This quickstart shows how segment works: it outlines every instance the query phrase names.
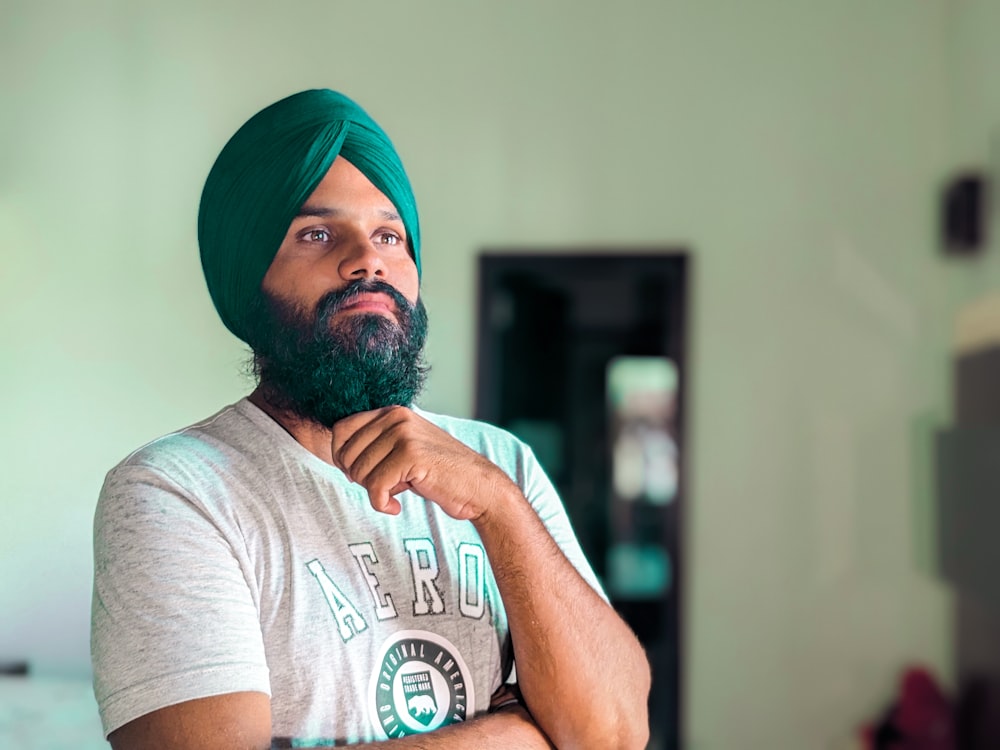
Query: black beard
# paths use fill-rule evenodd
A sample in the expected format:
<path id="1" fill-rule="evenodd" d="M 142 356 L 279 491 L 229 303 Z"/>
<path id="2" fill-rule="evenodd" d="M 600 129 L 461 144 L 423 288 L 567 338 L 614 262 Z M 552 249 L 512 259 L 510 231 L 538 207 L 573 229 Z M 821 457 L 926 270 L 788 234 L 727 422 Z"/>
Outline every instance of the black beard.
<path id="1" fill-rule="evenodd" d="M 320 299 L 311 316 L 304 308 L 263 293 L 247 317 L 248 341 L 253 351 L 252 367 L 264 397 L 272 406 L 328 428 L 341 419 L 352 414 L 393 405 L 411 406 L 422 389 L 429 369 L 422 358 L 427 332 L 427 314 L 421 299 L 414 306 L 397 290 L 385 282 L 361 279 L 340 290 L 330 292 Z M 395 303 L 397 321 L 375 313 L 352 314 L 334 325 L 330 322 L 337 311 L 354 296 L 366 291 L 388 294 Z"/>

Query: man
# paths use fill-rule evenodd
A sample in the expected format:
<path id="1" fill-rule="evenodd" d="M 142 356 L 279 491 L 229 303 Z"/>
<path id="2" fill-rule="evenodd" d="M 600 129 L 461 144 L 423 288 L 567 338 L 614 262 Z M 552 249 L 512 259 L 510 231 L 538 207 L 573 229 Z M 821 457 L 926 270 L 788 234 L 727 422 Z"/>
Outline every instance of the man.
<path id="1" fill-rule="evenodd" d="M 259 384 L 251 395 L 202 422 L 137 450 L 109 473 L 96 512 L 92 645 L 96 692 L 106 732 L 115 750 L 340 746 L 411 748 L 643 748 L 647 739 L 648 666 L 640 645 L 600 592 L 553 488 L 526 446 L 494 426 L 424 412 L 413 404 L 427 372 L 421 356 L 427 317 L 419 297 L 420 239 L 415 202 L 402 164 L 386 134 L 355 102 L 337 92 L 313 89 L 277 102 L 251 118 L 224 147 L 205 184 L 199 216 L 199 242 L 208 288 L 226 326 L 252 347 Z"/>

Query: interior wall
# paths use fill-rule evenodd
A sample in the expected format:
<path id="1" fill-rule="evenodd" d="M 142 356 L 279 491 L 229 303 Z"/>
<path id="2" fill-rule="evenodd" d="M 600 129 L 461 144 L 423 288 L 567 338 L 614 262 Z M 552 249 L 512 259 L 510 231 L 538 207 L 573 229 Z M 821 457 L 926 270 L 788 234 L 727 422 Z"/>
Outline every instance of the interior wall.
<path id="1" fill-rule="evenodd" d="M 951 122 L 949 143 L 953 170 L 975 170 L 983 173 L 992 181 L 986 218 L 987 238 L 979 257 L 949 264 L 950 300 L 955 308 L 951 314 L 952 320 L 959 309 L 997 291 L 1000 286 L 1000 259 L 996 252 L 1000 235 L 1000 95 L 994 72 L 1000 68 L 1000 2 L 996 0 L 960 0 L 954 3 L 950 16 L 948 53 L 949 79 L 948 104 Z"/>
<path id="2" fill-rule="evenodd" d="M 423 407 L 467 416 L 473 410 L 476 253 L 483 247 L 619 248 L 634 245 L 687 245 L 692 253 L 688 462 L 685 748 L 832 748 L 885 706 L 902 665 L 917 660 L 950 675 L 948 594 L 917 559 L 925 470 L 913 448 L 914 424 L 946 414 L 948 312 L 970 285 L 969 272 L 939 258 L 936 233 L 936 187 L 956 155 L 951 149 L 953 96 L 970 106 L 989 85 L 988 59 L 956 53 L 955 39 L 982 41 L 988 4 L 938 1 L 704 3 L 693 0 L 467 3 L 439 1 L 348 4 L 309 0 L 287 3 L 7 0 L 0 37 L 0 388 L 3 522 L 0 526 L 0 658 L 28 657 L 42 670 L 86 674 L 91 565 L 89 535 L 94 502 L 105 471 L 141 443 L 215 411 L 248 391 L 242 346 L 218 322 L 201 279 L 194 229 L 200 186 L 224 140 L 255 110 L 297 89 L 330 85 L 356 97 L 394 138 L 410 173 L 421 210 L 432 373 Z"/>

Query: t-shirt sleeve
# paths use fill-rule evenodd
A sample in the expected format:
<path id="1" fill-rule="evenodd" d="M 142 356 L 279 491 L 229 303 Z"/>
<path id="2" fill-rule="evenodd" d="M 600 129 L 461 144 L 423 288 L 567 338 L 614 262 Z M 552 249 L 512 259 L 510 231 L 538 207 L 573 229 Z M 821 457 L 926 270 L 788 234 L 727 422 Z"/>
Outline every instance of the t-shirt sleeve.
<path id="1" fill-rule="evenodd" d="M 94 525 L 94 576 L 91 640 L 95 692 L 106 735 L 129 721 L 163 707 L 188 700 L 239 691 L 271 692 L 258 612 L 256 584 L 247 573 L 245 548 L 223 524 L 211 520 L 200 500 L 150 466 L 125 465 L 109 473 L 99 498 Z"/>

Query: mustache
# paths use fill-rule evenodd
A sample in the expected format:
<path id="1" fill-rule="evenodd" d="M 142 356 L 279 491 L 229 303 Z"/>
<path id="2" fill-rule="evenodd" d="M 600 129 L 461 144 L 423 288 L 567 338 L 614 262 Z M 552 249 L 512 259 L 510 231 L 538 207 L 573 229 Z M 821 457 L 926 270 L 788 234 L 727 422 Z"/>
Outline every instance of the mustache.
<path id="1" fill-rule="evenodd" d="M 324 324 L 334 315 L 354 298 L 364 293 L 383 293 L 390 297 L 394 302 L 398 316 L 403 320 L 411 314 L 413 306 L 398 290 L 386 282 L 372 279 L 358 279 L 342 289 L 329 291 L 316 303 L 315 318 L 317 323 Z"/>

